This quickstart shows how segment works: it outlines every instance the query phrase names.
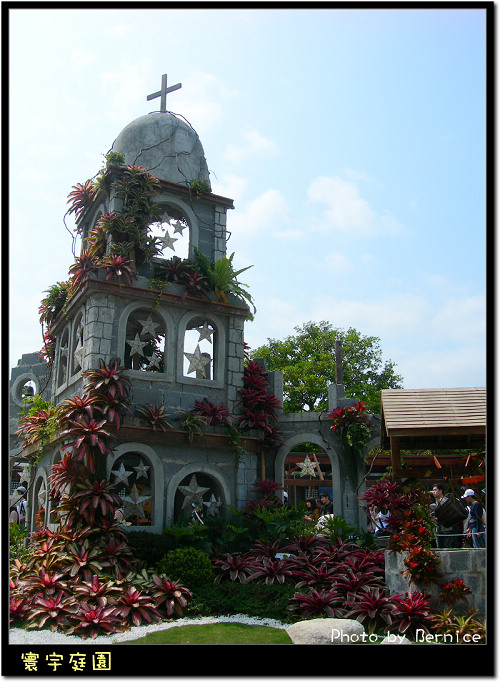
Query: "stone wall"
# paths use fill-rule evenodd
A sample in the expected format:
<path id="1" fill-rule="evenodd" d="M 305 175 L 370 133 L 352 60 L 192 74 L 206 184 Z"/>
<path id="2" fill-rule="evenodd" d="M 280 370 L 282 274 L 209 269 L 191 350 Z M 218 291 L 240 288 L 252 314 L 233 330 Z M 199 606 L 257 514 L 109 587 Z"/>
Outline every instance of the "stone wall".
<path id="1" fill-rule="evenodd" d="M 467 602 L 463 601 L 457 606 L 456 611 L 467 611 L 470 606 L 479 610 L 482 616 L 486 615 L 485 603 L 486 597 L 486 549 L 464 548 L 460 549 L 435 549 L 436 553 L 440 560 L 438 572 L 442 575 L 440 582 L 449 582 L 459 578 L 471 589 L 472 594 L 467 596 Z M 428 593 L 431 597 L 431 603 L 433 607 L 442 607 L 439 601 L 440 589 L 438 585 L 416 585 L 408 582 L 407 576 L 402 575 L 406 568 L 403 562 L 408 553 L 393 553 L 386 549 L 385 554 L 385 578 L 388 591 L 390 595 L 419 591 Z"/>

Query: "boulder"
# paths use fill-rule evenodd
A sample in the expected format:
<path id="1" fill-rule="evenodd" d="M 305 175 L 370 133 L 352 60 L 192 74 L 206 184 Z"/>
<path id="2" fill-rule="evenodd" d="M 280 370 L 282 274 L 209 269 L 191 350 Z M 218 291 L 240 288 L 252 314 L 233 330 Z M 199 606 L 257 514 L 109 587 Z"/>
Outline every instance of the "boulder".
<path id="1" fill-rule="evenodd" d="M 358 621 L 353 619 L 337 618 L 316 618 L 295 623 L 286 629 L 287 633 L 294 644 L 340 644 L 361 643 L 369 641 L 368 636 L 365 632 L 364 626 Z"/>

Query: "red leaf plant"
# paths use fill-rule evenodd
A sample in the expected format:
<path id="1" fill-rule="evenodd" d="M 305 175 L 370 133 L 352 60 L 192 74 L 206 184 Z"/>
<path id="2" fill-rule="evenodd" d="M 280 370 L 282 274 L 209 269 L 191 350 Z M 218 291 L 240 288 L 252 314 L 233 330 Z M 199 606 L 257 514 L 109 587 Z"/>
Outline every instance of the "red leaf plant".
<path id="1" fill-rule="evenodd" d="M 351 595 L 352 600 L 349 604 L 349 609 L 345 615 L 346 618 L 354 617 L 361 622 L 367 621 L 369 633 L 371 634 L 377 629 L 384 629 L 392 624 L 392 614 L 394 606 L 390 597 L 385 596 L 384 591 L 377 588 L 372 590 L 362 590 Z"/>
<path id="2" fill-rule="evenodd" d="M 228 408 L 221 405 L 217 406 L 206 397 L 201 401 L 195 400 L 194 407 L 191 411 L 191 414 L 202 416 L 206 418 L 207 425 L 215 426 L 216 425 L 224 425 L 231 426 L 233 418 Z"/>
<path id="3" fill-rule="evenodd" d="M 71 204 L 70 208 L 68 211 L 69 214 L 75 213 L 75 218 L 78 220 L 80 216 L 91 204 L 95 195 L 95 188 L 91 180 L 87 180 L 83 184 L 78 183 L 72 187 L 72 190 L 69 194 L 67 203 Z"/>
<path id="4" fill-rule="evenodd" d="M 27 629 L 42 628 L 48 625 L 51 631 L 56 631 L 59 627 L 67 624 L 69 616 L 73 614 L 75 610 L 75 606 L 73 598 L 69 595 L 63 592 L 58 592 L 57 594 L 44 597 L 38 595 L 34 600 L 30 608 L 30 612 L 27 618 Z"/>
<path id="5" fill-rule="evenodd" d="M 114 606 L 97 606 L 80 601 L 76 613 L 72 614 L 70 620 L 71 627 L 65 633 L 69 635 L 78 635 L 85 639 L 89 637 L 94 639 L 99 635 L 110 635 L 114 633 L 123 631 L 124 627 L 121 622 L 121 619 L 116 615 Z"/>
<path id="6" fill-rule="evenodd" d="M 441 592 L 439 600 L 452 606 L 461 600 L 467 601 L 467 595 L 472 594 L 471 589 L 460 579 L 457 579 L 441 585 Z"/>
<path id="7" fill-rule="evenodd" d="M 389 631 L 398 631 L 399 634 L 408 635 L 415 638 L 417 628 L 429 633 L 429 628 L 432 627 L 430 602 L 430 598 L 426 595 L 419 592 L 411 592 L 404 595 L 399 595 L 392 597 L 393 608 L 392 615 L 392 623 L 388 628 Z"/>
<path id="8" fill-rule="evenodd" d="M 129 285 L 132 285 L 132 278 L 136 278 L 137 274 L 131 260 L 119 254 L 109 254 L 100 260 L 100 266 L 107 270 L 106 281 L 113 276 L 115 276 L 119 278 L 124 277 Z"/>
<path id="9" fill-rule="evenodd" d="M 143 622 L 148 623 L 161 621 L 161 617 L 155 607 L 153 597 L 147 594 L 144 594 L 134 586 L 130 585 L 122 592 L 117 600 L 116 605 L 115 614 L 119 616 L 122 621 L 128 625 L 140 626 Z"/>
<path id="10" fill-rule="evenodd" d="M 154 574 L 150 577 L 153 584 L 151 592 L 152 596 L 155 600 L 155 605 L 157 609 L 161 608 L 165 610 L 168 617 L 172 617 L 172 615 L 183 616 L 183 611 L 187 604 L 188 600 L 192 597 L 192 593 L 178 581 L 171 580 L 164 575 L 160 576 Z"/>
<path id="11" fill-rule="evenodd" d="M 303 620 L 312 618 L 325 616 L 331 618 L 343 618 L 345 614 L 345 609 L 343 606 L 343 597 L 334 589 L 317 591 L 314 587 L 310 587 L 307 593 L 302 593 L 296 594 L 290 599 L 291 603 L 290 610 L 299 610 Z"/>
<path id="12" fill-rule="evenodd" d="M 224 558 L 214 560 L 214 565 L 217 571 L 214 583 L 217 584 L 226 579 L 233 581 L 237 580 L 242 583 L 246 583 L 253 570 L 255 562 L 252 558 L 244 557 L 237 553 L 235 554 L 226 553 Z"/>
<path id="13" fill-rule="evenodd" d="M 272 559 L 268 557 L 264 557 L 259 561 L 255 561 L 249 580 L 254 581 L 264 581 L 266 585 L 271 585 L 275 581 L 280 584 L 284 584 L 285 581 L 290 582 L 294 576 L 294 572 L 291 567 L 291 566 L 286 560 Z"/>

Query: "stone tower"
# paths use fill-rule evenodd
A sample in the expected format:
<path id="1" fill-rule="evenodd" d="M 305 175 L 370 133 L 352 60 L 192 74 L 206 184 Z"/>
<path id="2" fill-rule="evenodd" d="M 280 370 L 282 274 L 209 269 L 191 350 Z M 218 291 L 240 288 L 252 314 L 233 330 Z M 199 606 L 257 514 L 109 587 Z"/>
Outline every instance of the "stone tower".
<path id="1" fill-rule="evenodd" d="M 124 498 L 126 522 L 141 529 L 160 533 L 165 525 L 190 515 L 192 502 L 204 513 L 216 514 L 226 506 L 243 506 L 257 477 L 258 437 L 243 438 L 237 451 L 227 436 L 227 428 L 208 426 L 193 436 L 179 426 L 180 416 L 205 399 L 234 411 L 243 383 L 244 357 L 243 325 L 250 312 L 244 300 L 232 294 L 217 296 L 213 290 L 201 294 L 194 288 L 164 277 L 169 265 L 197 258 L 213 264 L 226 256 L 226 212 L 234 207 L 231 199 L 212 194 L 204 150 L 195 130 L 185 121 L 166 110 L 145 115 L 130 123 L 116 138 L 109 157 L 122 162 L 108 165 L 105 179 L 78 217 L 78 228 L 82 238 L 82 254 L 103 217 L 126 215 L 127 195 L 122 188 L 132 165 L 156 178 L 154 202 L 157 208 L 146 233 L 156 235 L 156 255 L 142 260 L 137 249 L 126 254 L 133 258 L 136 276 L 128 280 L 102 268 L 94 269 L 83 278 L 50 329 L 57 342 L 49 385 L 44 394 L 56 405 L 84 392 L 83 372 L 119 358 L 131 382 L 131 416 L 126 417 L 112 444 L 115 456 L 108 458 L 107 470 L 116 492 Z M 35 469 L 32 490 L 32 519 L 39 508 L 51 509 L 48 479 L 52 465 L 61 458 L 62 439 L 49 447 Z M 137 408 L 148 404 L 166 408 L 171 428 L 166 432 L 152 430 L 137 419 Z M 25 372 L 14 372 L 11 384 L 19 396 L 13 412 L 21 405 L 21 387 L 36 375 L 32 366 Z M 111 231 L 102 247 L 102 258 L 121 251 L 112 245 L 128 242 Z M 184 249 L 184 258 L 175 256 L 179 245 Z M 30 357 L 40 370 L 46 366 Z"/>
<path id="2" fill-rule="evenodd" d="M 237 288 L 233 294 L 211 282 L 211 287 L 200 287 L 197 278 L 221 266 L 232 269 L 232 254 L 228 259 L 226 221 L 233 200 L 213 194 L 203 147 L 195 130 L 185 120 L 166 110 L 166 93 L 181 86 L 166 89 L 166 76 L 160 92 L 161 110 L 140 117 L 126 126 L 113 143 L 106 165 L 75 213 L 83 248 L 70 269 L 73 285 L 63 307 L 51 322 L 52 361 L 48 367 L 35 353 L 23 356 L 11 376 L 11 433 L 15 432 L 24 391 L 33 391 L 56 405 L 85 392 L 85 372 L 119 359 L 131 383 L 131 411 L 119 427 L 109 427 L 115 438 L 106 463 L 109 480 L 123 500 L 124 520 L 130 529 L 160 533 L 166 525 L 190 516 L 193 503 L 199 512 L 217 515 L 229 507 L 242 508 L 251 498 L 256 479 L 272 479 L 293 491 L 296 503 L 302 499 L 306 487 L 317 495 L 321 487 L 332 494 L 334 512 L 353 524 L 364 523 L 356 502 L 360 482 L 347 475 L 350 468 L 343 448 L 324 413 L 284 414 L 277 408 L 279 438 L 272 447 L 265 447 L 258 428 L 247 429 L 235 439 L 226 426 L 205 425 L 201 432 L 190 431 L 183 420 L 197 404 L 205 402 L 237 415 L 244 383 L 244 322 L 251 314 L 248 297 Z M 47 524 L 53 523 L 49 478 L 52 466 L 63 457 L 64 436 L 58 433 L 40 453 L 39 443 L 22 448 L 14 435 L 11 439 L 11 461 L 25 477 L 29 462 L 29 525 L 43 508 Z M 166 431 L 154 429 L 139 416 L 148 405 L 165 411 L 169 422 Z M 342 384 L 329 386 L 329 409 L 352 405 L 356 400 L 344 397 Z M 280 372 L 268 372 L 268 391 L 283 404 L 283 378 Z M 125 259 L 120 267 L 116 258 Z"/>

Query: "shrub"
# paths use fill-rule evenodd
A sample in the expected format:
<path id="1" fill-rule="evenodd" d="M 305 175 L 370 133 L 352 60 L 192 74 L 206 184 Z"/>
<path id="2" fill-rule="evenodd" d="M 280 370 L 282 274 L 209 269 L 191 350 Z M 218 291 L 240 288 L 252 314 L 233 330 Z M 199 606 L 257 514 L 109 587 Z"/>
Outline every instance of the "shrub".
<path id="1" fill-rule="evenodd" d="M 207 554 L 194 548 L 185 547 L 169 551 L 157 564 L 156 569 L 158 573 L 167 575 L 171 580 L 179 580 L 191 590 L 198 586 L 208 583 L 213 583 L 214 579 L 214 571 L 210 560 Z"/>
<path id="2" fill-rule="evenodd" d="M 194 592 L 193 597 L 185 611 L 185 616 L 214 616 L 236 614 L 244 614 L 255 617 L 270 618 L 289 623 L 294 622 L 298 619 L 289 609 L 289 601 L 294 593 L 293 585 L 274 583 L 270 585 L 251 582 L 243 584 L 236 582 L 226 581 L 218 585 L 208 584 L 198 587 Z"/>

